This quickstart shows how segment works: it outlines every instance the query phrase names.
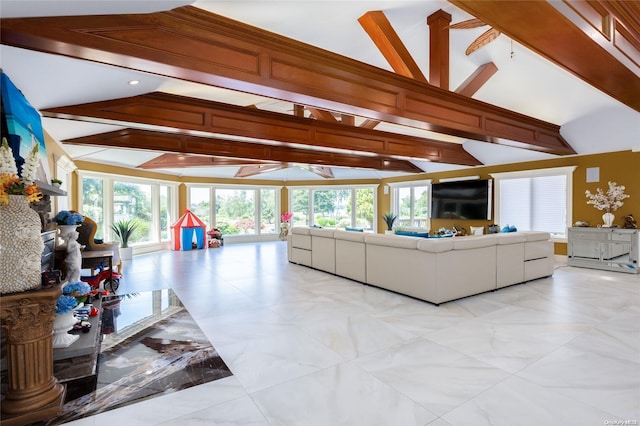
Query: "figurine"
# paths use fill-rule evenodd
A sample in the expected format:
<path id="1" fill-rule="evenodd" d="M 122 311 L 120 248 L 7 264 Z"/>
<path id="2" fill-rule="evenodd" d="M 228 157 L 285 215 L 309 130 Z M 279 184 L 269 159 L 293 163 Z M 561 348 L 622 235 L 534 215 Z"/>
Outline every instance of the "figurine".
<path id="1" fill-rule="evenodd" d="M 624 219 L 624 228 L 627 229 L 636 229 L 637 227 L 636 221 L 635 220 L 632 215 L 626 215 Z"/>

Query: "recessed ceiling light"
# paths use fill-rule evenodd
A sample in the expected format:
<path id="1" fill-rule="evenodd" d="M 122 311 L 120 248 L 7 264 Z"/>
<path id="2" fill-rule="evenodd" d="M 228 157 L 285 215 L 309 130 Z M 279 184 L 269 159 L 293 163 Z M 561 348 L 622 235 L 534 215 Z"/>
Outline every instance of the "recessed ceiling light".
<path id="1" fill-rule="evenodd" d="M 131 80 L 127 83 L 130 85 L 136 85 L 140 83 L 140 81 L 138 80 Z"/>

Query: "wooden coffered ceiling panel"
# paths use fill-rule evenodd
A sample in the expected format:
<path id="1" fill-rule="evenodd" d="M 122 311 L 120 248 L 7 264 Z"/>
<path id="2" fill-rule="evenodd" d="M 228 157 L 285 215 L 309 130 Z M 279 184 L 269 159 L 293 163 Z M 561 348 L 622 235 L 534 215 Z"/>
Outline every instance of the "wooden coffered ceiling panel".
<path id="1" fill-rule="evenodd" d="M 310 119 L 192 98 L 156 92 L 132 97 L 99 102 L 45 109 L 41 111 L 44 117 L 70 119 L 126 125 L 132 123 L 149 126 L 158 126 L 190 131 L 206 132 L 254 139 L 258 142 L 266 140 L 276 143 L 303 145 L 310 147 L 352 151 L 389 157 L 393 156 L 464 165 L 480 165 L 479 161 L 464 150 L 460 144 L 450 143 L 345 125 L 335 122 Z"/>
<path id="2" fill-rule="evenodd" d="M 573 150 L 560 134 L 559 126 L 494 106 L 378 68 L 187 5 L 167 12 L 143 14 L 1 19 L 2 44 L 99 62 L 229 89 L 252 93 L 324 110 L 329 110 L 486 142 L 499 143 L 558 155 L 575 154 Z M 412 152 L 402 154 L 412 156 Z"/>
<path id="3" fill-rule="evenodd" d="M 459 7 L 532 50 L 552 61 L 598 89 L 636 110 L 640 112 L 640 79 L 639 75 L 640 69 L 636 66 L 636 73 L 617 59 L 614 50 L 620 50 L 635 63 L 640 63 L 640 1 L 579 1 L 567 0 L 556 2 L 556 6 L 564 4 L 578 12 L 584 25 L 577 25 L 550 3 L 545 1 L 497 0 L 448 0 L 453 4 Z M 595 29 L 600 32 L 601 37 L 591 33 Z"/>
<path id="4" fill-rule="evenodd" d="M 61 141 L 67 144 L 162 151 L 170 153 L 190 154 L 241 159 L 249 159 L 262 161 L 305 164 L 321 166 L 333 166 L 407 172 L 408 173 L 420 173 L 421 169 L 410 162 L 389 157 L 366 156 L 288 147 L 197 136 L 186 134 L 134 129 L 125 129 L 117 131 L 104 133 Z M 145 168 L 166 167 L 178 167 L 180 159 L 172 156 L 146 164 Z M 200 165 L 220 165 L 220 160 L 203 157 L 196 159 L 186 155 L 185 160 L 189 166 Z M 235 161 L 235 166 L 241 162 Z"/>

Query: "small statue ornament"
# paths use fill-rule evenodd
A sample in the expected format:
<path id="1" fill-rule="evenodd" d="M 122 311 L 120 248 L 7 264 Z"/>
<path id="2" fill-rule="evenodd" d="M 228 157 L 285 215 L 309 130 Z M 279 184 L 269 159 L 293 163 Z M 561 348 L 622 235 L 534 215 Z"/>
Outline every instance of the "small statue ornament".
<path id="1" fill-rule="evenodd" d="M 635 220 L 632 215 L 628 215 L 624 217 L 624 228 L 627 229 L 637 229 L 637 225 Z"/>

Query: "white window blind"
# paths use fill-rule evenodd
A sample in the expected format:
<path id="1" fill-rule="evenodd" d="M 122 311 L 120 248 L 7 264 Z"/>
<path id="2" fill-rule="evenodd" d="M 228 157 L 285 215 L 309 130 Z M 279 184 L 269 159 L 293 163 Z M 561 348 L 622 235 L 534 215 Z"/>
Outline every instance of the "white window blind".
<path id="1" fill-rule="evenodd" d="M 496 182 L 496 221 L 501 227 L 511 225 L 522 231 L 543 231 L 550 232 L 554 238 L 566 238 L 566 230 L 570 224 L 570 210 L 572 181 L 571 177 L 574 167 L 565 168 L 538 170 L 499 174 L 492 175 Z"/>

